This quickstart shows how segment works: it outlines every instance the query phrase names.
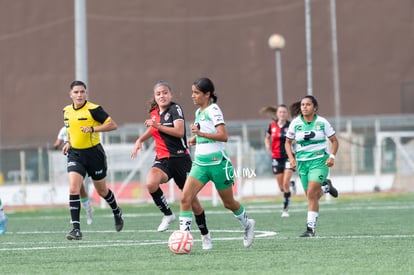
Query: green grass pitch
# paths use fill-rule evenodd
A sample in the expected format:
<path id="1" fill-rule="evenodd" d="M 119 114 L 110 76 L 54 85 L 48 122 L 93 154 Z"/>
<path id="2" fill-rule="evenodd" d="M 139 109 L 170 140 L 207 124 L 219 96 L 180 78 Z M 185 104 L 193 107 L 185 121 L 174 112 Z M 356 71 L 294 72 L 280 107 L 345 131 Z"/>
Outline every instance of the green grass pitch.
<path id="1" fill-rule="evenodd" d="M 96 205 L 93 225 L 86 225 L 84 209 L 81 217 L 83 237 L 82 241 L 67 241 L 64 235 L 71 230 L 69 211 L 64 207 L 8 212 L 9 220 L 8 232 L 0 237 L 0 274 L 256 274 L 414 274 L 414 194 L 373 194 L 369 195 L 348 195 L 327 201 L 322 197 L 316 238 L 298 238 L 305 229 L 306 215 L 306 203 L 303 197 L 293 197 L 291 205 L 289 218 L 280 218 L 282 200 L 243 201 L 249 217 L 256 219 L 256 240 L 249 250 L 243 247 L 241 226 L 232 213 L 221 206 L 214 207 L 208 202 L 203 202 L 206 209 L 207 221 L 213 240 L 213 249 L 208 251 L 201 250 L 200 234 L 193 221 L 192 234 L 195 240 L 192 252 L 187 255 L 175 255 L 168 250 L 167 241 L 170 233 L 178 228 L 178 221 L 166 232 L 155 232 L 162 216 L 154 204 L 122 205 L 125 223 L 123 232 L 115 232 L 112 216 L 109 209 L 101 209 Z M 170 204 L 178 215 L 179 204 Z"/>

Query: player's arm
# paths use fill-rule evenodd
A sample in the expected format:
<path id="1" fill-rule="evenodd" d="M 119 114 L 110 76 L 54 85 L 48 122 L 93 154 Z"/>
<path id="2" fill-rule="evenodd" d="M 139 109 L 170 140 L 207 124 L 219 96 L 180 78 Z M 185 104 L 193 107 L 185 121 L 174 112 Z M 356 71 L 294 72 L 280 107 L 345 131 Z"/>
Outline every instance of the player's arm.
<path id="1" fill-rule="evenodd" d="M 196 136 L 191 136 L 188 140 L 187 145 L 190 146 L 196 145 Z"/>
<path id="2" fill-rule="evenodd" d="M 103 124 L 95 126 L 82 126 L 80 127 L 82 132 L 85 133 L 104 132 L 112 131 L 117 129 L 118 126 L 117 125 L 115 121 L 113 121 L 109 116 L 108 118 Z"/>
<path id="3" fill-rule="evenodd" d="M 336 135 L 333 135 L 328 138 L 330 140 L 331 144 L 330 151 L 330 155 L 328 159 L 326 160 L 326 164 L 328 167 L 332 167 L 334 165 L 335 157 L 335 156 L 337 152 L 339 147 L 339 143 L 337 137 L 336 139 Z"/>
<path id="4" fill-rule="evenodd" d="M 152 127 L 154 127 L 159 131 L 171 136 L 175 137 L 180 138 L 184 137 L 185 129 L 185 127 L 184 120 L 180 119 L 178 119 L 173 122 L 174 127 L 170 127 L 155 123 L 152 124 Z"/>
<path id="5" fill-rule="evenodd" d="M 142 150 L 142 143 L 147 140 L 152 136 L 150 129 L 151 128 L 147 128 L 147 129 L 136 141 L 130 155 L 131 158 L 135 158 L 137 156 L 137 152 L 140 150 Z"/>
<path id="6" fill-rule="evenodd" d="M 223 142 L 227 142 L 228 138 L 227 131 L 225 126 L 226 125 L 222 123 L 215 126 L 216 128 L 216 133 L 207 133 L 200 131 L 200 129 L 195 125 L 194 124 L 190 126 L 191 130 L 192 133 L 200 137 L 202 137 L 214 140 Z"/>
<path id="7" fill-rule="evenodd" d="M 331 154 L 336 155 L 337 152 L 339 147 L 339 143 L 337 137 L 336 139 L 336 135 L 332 135 L 334 136 L 330 136 L 329 139 L 331 143 L 331 147 L 330 152 Z"/>
<path id="8" fill-rule="evenodd" d="M 117 124 L 112 118 L 108 117 L 108 118 L 103 124 L 93 127 L 95 133 L 96 132 L 104 132 L 116 130 L 118 128 Z"/>
<path id="9" fill-rule="evenodd" d="M 100 123 L 100 125 L 96 125 L 96 126 L 91 125 L 81 126 L 81 128 L 82 132 L 86 133 L 101 132 L 106 132 L 115 130 L 118 128 L 117 124 L 101 106 L 100 106 L 95 109 L 93 109 L 89 110 L 94 120 Z"/>
<path id="10" fill-rule="evenodd" d="M 67 155 L 68 151 L 70 148 L 70 135 L 68 131 L 67 133 L 67 141 L 65 141 L 63 147 L 62 146 L 62 151 L 63 155 Z"/>
<path id="11" fill-rule="evenodd" d="M 292 147 L 294 140 L 289 138 L 286 138 L 285 145 L 285 149 L 286 153 L 288 156 L 290 164 L 292 169 L 296 169 L 296 161 L 293 154 Z"/>
<path id="12" fill-rule="evenodd" d="M 270 152 L 271 152 L 271 137 L 269 133 L 266 133 L 264 140 L 265 149 Z"/>
<path id="13" fill-rule="evenodd" d="M 55 143 L 54 143 L 53 147 L 55 150 L 59 149 L 59 148 L 63 142 L 63 140 L 61 139 L 56 139 Z"/>

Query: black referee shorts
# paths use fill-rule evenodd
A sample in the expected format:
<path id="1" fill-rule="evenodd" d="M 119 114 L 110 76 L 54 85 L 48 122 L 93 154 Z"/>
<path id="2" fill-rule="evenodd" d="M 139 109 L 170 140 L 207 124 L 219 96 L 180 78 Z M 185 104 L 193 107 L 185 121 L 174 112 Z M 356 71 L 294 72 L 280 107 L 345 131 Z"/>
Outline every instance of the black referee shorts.
<path id="1" fill-rule="evenodd" d="M 87 173 L 93 180 L 100 180 L 106 177 L 107 173 L 107 166 L 106 155 L 101 143 L 93 147 L 85 149 L 78 149 L 70 148 L 68 152 L 67 172 L 76 172 L 85 177 Z"/>

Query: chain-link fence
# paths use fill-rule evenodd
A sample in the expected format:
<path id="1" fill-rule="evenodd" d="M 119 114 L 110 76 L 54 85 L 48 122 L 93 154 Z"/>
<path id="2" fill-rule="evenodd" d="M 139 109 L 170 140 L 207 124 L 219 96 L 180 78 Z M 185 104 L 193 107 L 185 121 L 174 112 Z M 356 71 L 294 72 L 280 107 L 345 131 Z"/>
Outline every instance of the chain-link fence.
<path id="1" fill-rule="evenodd" d="M 335 126 L 340 145 L 334 167 L 329 175 L 347 192 L 374 191 L 385 189 L 414 191 L 414 164 L 414 134 L 414 114 L 413 115 L 395 116 L 352 118 L 342 119 L 339 127 Z M 65 165 L 65 158 L 60 151 L 51 151 L 41 147 L 37 148 L 1 149 L 0 160 L 0 195 L 4 201 L 10 200 L 13 204 L 54 203 L 67 200 L 67 177 Z M 265 191 L 259 192 L 260 188 L 276 189 L 273 175 L 271 171 L 271 159 L 269 153 L 265 151 L 263 142 L 269 121 L 260 120 L 258 121 L 228 121 L 227 126 L 228 134 L 232 137 L 227 147 L 234 163 L 238 186 L 236 191 L 238 196 L 252 196 L 270 193 Z M 152 143 L 144 143 L 148 149 L 135 160 L 130 160 L 130 152 L 137 137 L 145 131 L 145 126 L 136 124 L 122 125 L 117 131 L 103 134 L 103 141 L 108 157 L 108 182 L 120 195 L 125 192 L 124 200 L 136 202 L 150 200 L 143 184 L 154 157 Z M 177 196 L 175 189 L 168 187 L 167 192 L 173 196 Z M 210 197 L 214 191 L 210 190 L 206 196 Z M 42 191 L 33 192 L 32 187 Z M 97 197 L 92 188 L 91 195 Z M 30 198 L 36 193 L 36 199 Z M 333 123 L 333 119 L 328 119 Z"/>

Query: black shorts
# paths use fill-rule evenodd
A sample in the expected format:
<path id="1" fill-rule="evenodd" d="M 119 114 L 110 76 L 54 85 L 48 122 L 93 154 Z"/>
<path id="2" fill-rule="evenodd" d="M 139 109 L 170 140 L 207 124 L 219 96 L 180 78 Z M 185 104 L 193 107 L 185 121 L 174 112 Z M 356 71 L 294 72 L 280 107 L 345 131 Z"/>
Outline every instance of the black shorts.
<path id="1" fill-rule="evenodd" d="M 93 180 L 100 180 L 106 177 L 107 173 L 107 166 L 106 155 L 101 143 L 91 148 L 83 149 L 78 149 L 70 148 L 68 152 L 67 168 L 67 172 L 77 172 L 85 178 L 86 174 L 90 175 Z"/>
<path id="2" fill-rule="evenodd" d="M 283 173 L 285 169 L 291 169 L 290 163 L 288 158 L 272 158 L 272 170 L 274 175 L 278 174 Z"/>
<path id="3" fill-rule="evenodd" d="M 168 158 L 158 159 L 155 160 L 152 167 L 156 167 L 160 169 L 167 174 L 169 180 L 173 177 L 176 184 L 181 191 L 183 189 L 187 176 L 191 169 L 192 163 L 191 157 L 188 154 L 183 157 Z"/>

